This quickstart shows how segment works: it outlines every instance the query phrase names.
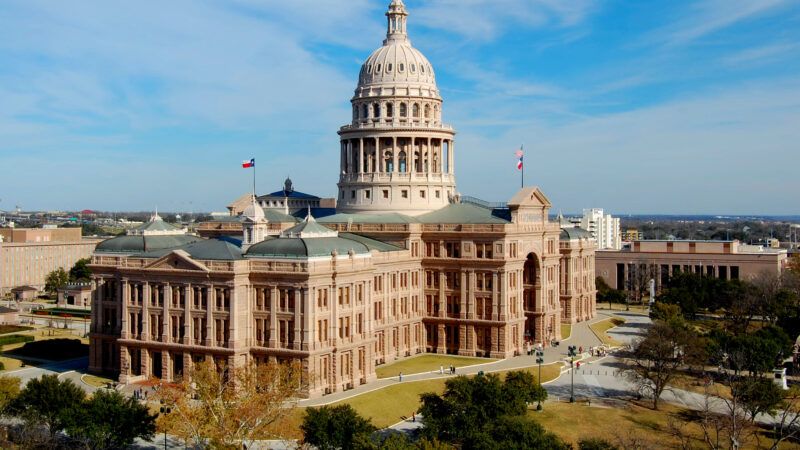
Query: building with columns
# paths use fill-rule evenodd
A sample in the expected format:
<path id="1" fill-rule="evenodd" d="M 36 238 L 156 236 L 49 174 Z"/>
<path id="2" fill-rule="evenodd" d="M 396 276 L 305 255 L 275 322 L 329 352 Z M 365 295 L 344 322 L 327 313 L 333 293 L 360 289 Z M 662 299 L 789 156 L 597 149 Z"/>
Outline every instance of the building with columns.
<path id="1" fill-rule="evenodd" d="M 424 352 L 505 358 L 523 353 L 526 341 L 547 344 L 560 339 L 560 323 L 586 320 L 594 316 L 594 256 L 595 242 L 582 230 L 564 231 L 548 218 L 552 204 L 538 187 L 525 187 L 506 203 L 492 204 L 457 195 L 454 172 L 454 130 L 441 122 L 442 104 L 431 64 L 409 41 L 406 29 L 407 12 L 401 0 L 393 0 L 387 10 L 387 39 L 363 64 L 353 99 L 353 120 L 339 130 L 342 145 L 336 213 L 317 217 L 308 210 L 304 218 L 263 209 L 254 198 L 241 200 L 242 216 L 199 228 L 204 237 L 177 232 L 155 218 L 148 227 L 161 232 L 109 239 L 98 246 L 91 265 L 97 287 L 93 307 L 90 370 L 113 373 L 124 383 L 153 377 L 173 380 L 202 358 L 233 365 L 270 360 L 299 360 L 306 371 L 309 397 L 344 390 L 375 379 L 375 366 Z"/>

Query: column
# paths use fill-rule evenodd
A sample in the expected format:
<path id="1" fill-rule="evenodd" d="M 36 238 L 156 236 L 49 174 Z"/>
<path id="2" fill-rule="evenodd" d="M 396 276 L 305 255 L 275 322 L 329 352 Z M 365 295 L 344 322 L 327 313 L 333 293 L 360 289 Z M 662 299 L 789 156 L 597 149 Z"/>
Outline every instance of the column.
<path id="1" fill-rule="evenodd" d="M 141 340 L 144 341 L 148 340 L 150 335 L 150 326 L 149 307 L 151 292 L 150 286 L 147 282 L 139 286 L 143 290 L 142 303 L 142 319 Z"/>
<path id="2" fill-rule="evenodd" d="M 295 300 L 294 305 L 294 329 L 288 332 L 294 333 L 294 342 L 292 348 L 295 349 L 300 349 L 300 344 L 301 334 L 300 332 L 301 328 L 300 311 L 304 303 L 303 295 L 303 291 L 299 289 L 294 289 L 294 296 Z"/>
<path id="3" fill-rule="evenodd" d="M 359 160 L 358 173 L 364 173 L 364 153 L 363 142 L 363 138 L 359 138 Z"/>
<path id="4" fill-rule="evenodd" d="M 207 286 L 208 293 L 207 297 L 208 297 L 206 312 L 206 337 L 204 345 L 209 346 L 216 345 L 215 341 L 216 337 L 214 333 L 214 321 L 212 312 L 216 304 L 216 290 L 214 285 Z"/>
<path id="5" fill-rule="evenodd" d="M 193 305 L 194 299 L 194 289 L 191 283 L 188 283 L 185 287 L 184 317 L 184 337 L 182 343 L 187 345 L 191 343 L 191 336 L 193 335 L 191 311 L 191 305 Z M 186 358 L 184 358 L 184 371 L 188 370 L 190 367 L 186 363 Z"/>
<path id="6" fill-rule="evenodd" d="M 376 173 L 380 173 L 384 172 L 384 168 L 382 159 L 380 153 L 379 138 L 375 136 L 374 141 L 375 148 L 374 149 L 376 168 Z"/>
<path id="7" fill-rule="evenodd" d="M 128 307 L 128 298 L 130 294 L 130 288 L 127 280 L 120 280 L 117 289 L 120 293 L 119 297 L 121 314 L 120 327 L 120 335 L 123 340 L 129 337 L 129 326 L 128 322 L 129 318 Z M 102 327 L 102 323 L 99 323 L 95 326 Z"/>
<path id="8" fill-rule="evenodd" d="M 398 162 L 398 158 L 397 137 L 393 135 L 392 140 L 392 157 L 393 163 L 392 172 L 397 173 L 399 172 Z"/>
<path id="9" fill-rule="evenodd" d="M 503 273 L 501 272 L 499 277 L 497 272 L 492 272 L 492 310 L 493 320 L 497 306 L 501 300 L 505 302 L 505 299 L 498 298 L 498 292 L 501 287 L 504 280 Z M 507 317 L 500 317 L 499 320 L 507 320 Z"/>
<path id="10" fill-rule="evenodd" d="M 313 301 L 315 297 L 308 289 L 302 289 L 302 300 L 303 310 L 302 309 L 303 318 L 302 341 L 301 350 L 310 350 L 315 340 L 316 334 L 313 321 L 311 319 L 314 315 L 312 312 L 315 306 Z"/>
<path id="11" fill-rule="evenodd" d="M 445 293 L 446 277 L 444 271 L 439 271 L 440 282 L 439 285 L 439 293 L 436 300 L 439 304 L 438 313 L 438 317 L 446 317 L 446 297 Z"/>
<path id="12" fill-rule="evenodd" d="M 277 318 L 277 309 L 279 304 L 278 291 L 277 286 L 271 287 L 270 300 L 270 335 L 268 345 L 271 348 L 277 348 L 279 340 L 277 338 L 278 327 Z"/>
<path id="13" fill-rule="evenodd" d="M 454 174 L 454 162 L 455 158 L 454 157 L 455 148 L 454 141 L 450 140 L 448 140 L 448 153 L 449 163 L 448 167 L 449 171 L 450 174 Z"/>
<path id="14" fill-rule="evenodd" d="M 171 326 L 169 312 L 169 306 L 172 300 L 172 284 L 166 283 L 164 287 L 164 299 L 162 313 L 163 320 L 162 327 L 162 342 L 171 342 Z"/>
<path id="15" fill-rule="evenodd" d="M 473 278 L 470 273 L 462 270 L 460 274 L 461 281 L 460 286 L 460 305 L 458 318 L 462 319 L 466 318 L 466 316 L 468 305 L 468 297 L 474 292 L 472 289 L 472 284 Z"/>

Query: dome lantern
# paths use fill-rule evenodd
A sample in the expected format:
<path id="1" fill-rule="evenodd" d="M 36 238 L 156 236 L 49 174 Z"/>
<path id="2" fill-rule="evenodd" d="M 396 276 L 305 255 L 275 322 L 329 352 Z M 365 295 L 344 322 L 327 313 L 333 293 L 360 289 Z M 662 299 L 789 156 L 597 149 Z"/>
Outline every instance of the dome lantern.
<path id="1" fill-rule="evenodd" d="M 389 9 L 386 14 L 388 20 L 387 33 L 387 39 L 384 41 L 384 45 L 391 41 L 395 40 L 408 41 L 406 26 L 408 13 L 406 11 L 405 6 L 402 0 L 393 0 L 389 6 Z"/>

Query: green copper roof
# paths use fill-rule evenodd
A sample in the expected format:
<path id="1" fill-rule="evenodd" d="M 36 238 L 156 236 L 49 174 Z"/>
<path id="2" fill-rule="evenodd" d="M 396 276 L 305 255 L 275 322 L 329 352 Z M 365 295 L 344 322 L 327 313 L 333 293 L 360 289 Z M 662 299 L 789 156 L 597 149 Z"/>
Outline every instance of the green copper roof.
<path id="1" fill-rule="evenodd" d="M 141 232 L 142 231 L 147 231 L 151 232 L 158 231 L 175 231 L 180 229 L 172 225 L 163 221 L 162 219 L 158 218 L 159 219 L 149 221 L 133 229 Z"/>
<path id="2" fill-rule="evenodd" d="M 288 215 L 274 209 L 265 208 L 264 211 L 265 217 L 268 222 L 275 223 L 294 223 L 298 222 L 298 219 L 290 215 Z"/>
<path id="3" fill-rule="evenodd" d="M 590 232 L 582 228 L 574 227 L 567 227 L 562 229 L 560 235 L 560 239 L 565 240 L 577 239 L 586 238 L 591 238 Z"/>
<path id="4" fill-rule="evenodd" d="M 309 257 L 328 256 L 334 251 L 341 255 L 347 255 L 351 250 L 358 254 L 366 254 L 371 251 L 366 245 L 358 241 L 340 237 L 300 238 L 281 237 L 257 243 L 250 247 L 246 254 L 247 257 L 260 258 L 273 258 L 304 259 Z"/>
<path id="5" fill-rule="evenodd" d="M 138 253 L 163 249 L 171 249 L 194 242 L 202 240 L 202 238 L 190 235 L 140 235 L 136 236 L 132 235 L 129 236 L 125 235 L 112 238 L 104 241 L 97 245 L 95 251 L 99 253 Z"/>
<path id="6" fill-rule="evenodd" d="M 403 248 L 361 235 L 350 233 L 346 233 L 340 232 L 339 236 L 343 238 L 353 240 L 359 242 L 363 244 L 369 248 L 369 250 L 376 250 L 382 252 L 391 251 L 395 251 L 404 250 Z"/>
<path id="7" fill-rule="evenodd" d="M 217 239 L 204 239 L 178 247 L 166 249 L 155 250 L 135 255 L 147 258 L 159 258 L 175 250 L 181 250 L 186 251 L 194 260 L 235 260 L 242 259 L 243 252 L 241 248 L 233 243 Z"/>
<path id="8" fill-rule="evenodd" d="M 494 209 L 486 208 L 471 204 L 452 204 L 438 210 L 418 216 L 417 220 L 421 223 L 436 224 L 440 223 L 445 224 L 506 224 L 511 222 L 495 215 Z"/>
<path id="9" fill-rule="evenodd" d="M 339 213 L 330 216 L 322 217 L 316 220 L 322 223 L 346 223 L 351 220 L 354 223 L 368 223 L 387 224 L 410 223 L 417 223 L 418 221 L 413 217 L 397 213 L 373 214 L 353 214 Z"/>

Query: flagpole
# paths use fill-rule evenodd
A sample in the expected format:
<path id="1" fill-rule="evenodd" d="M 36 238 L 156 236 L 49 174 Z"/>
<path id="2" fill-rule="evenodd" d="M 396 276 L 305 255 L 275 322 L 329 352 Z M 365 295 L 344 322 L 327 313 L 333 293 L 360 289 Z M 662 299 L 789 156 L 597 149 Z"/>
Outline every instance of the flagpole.
<path id="1" fill-rule="evenodd" d="M 256 180 L 255 163 L 252 168 L 253 170 L 253 191 L 254 201 L 256 198 Z"/>
<path id="2" fill-rule="evenodd" d="M 522 157 L 523 159 L 523 160 L 521 172 L 521 188 L 524 188 L 524 169 L 525 165 L 524 160 L 524 153 Z M 523 150 L 524 144 L 521 144 L 520 150 Z"/>

